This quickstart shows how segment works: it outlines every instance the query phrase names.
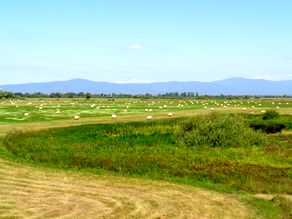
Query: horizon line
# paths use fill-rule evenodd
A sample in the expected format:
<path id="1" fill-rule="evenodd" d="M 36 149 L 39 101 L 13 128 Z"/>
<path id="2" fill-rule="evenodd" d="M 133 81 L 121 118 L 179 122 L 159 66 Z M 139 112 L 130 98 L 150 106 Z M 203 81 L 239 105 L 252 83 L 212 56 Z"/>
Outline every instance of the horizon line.
<path id="1" fill-rule="evenodd" d="M 233 79 L 237 79 L 254 80 L 260 80 L 276 82 L 287 81 L 291 81 L 290 79 L 286 80 L 271 80 L 263 78 L 255 78 L 237 77 L 231 77 L 223 79 L 218 79 L 211 81 L 201 81 L 197 80 L 183 81 L 176 80 L 166 81 L 140 81 L 142 82 L 136 81 L 97 81 L 84 78 L 76 78 L 60 80 L 52 81 L 31 82 L 18 83 L 12 84 L 0 84 L 0 86 L 16 85 L 31 84 L 47 83 L 62 82 L 66 82 L 70 81 L 79 80 L 94 82 L 101 83 L 123 84 L 142 84 L 161 83 L 179 82 L 183 83 L 192 82 L 209 83 L 213 83 L 217 81 L 221 81 Z"/>

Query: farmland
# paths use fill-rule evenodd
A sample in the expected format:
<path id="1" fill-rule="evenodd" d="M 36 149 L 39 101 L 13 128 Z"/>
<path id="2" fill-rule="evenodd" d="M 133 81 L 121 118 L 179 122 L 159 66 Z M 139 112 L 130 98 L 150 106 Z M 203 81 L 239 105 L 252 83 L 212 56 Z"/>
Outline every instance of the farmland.
<path id="1" fill-rule="evenodd" d="M 98 191 L 97 187 L 112 184 L 108 191 L 127 200 L 117 210 L 112 206 L 103 216 L 112 211 L 111 216 L 132 215 L 136 217 L 174 217 L 184 212 L 180 217 L 222 217 L 228 213 L 232 219 L 236 215 L 227 209 L 225 214 L 210 200 L 219 199 L 222 206 L 232 201 L 240 213 L 239 217 L 250 217 L 277 218 L 281 213 L 285 218 L 291 214 L 289 201 L 292 190 L 292 162 L 291 158 L 292 128 L 292 99 L 285 98 L 273 99 L 114 99 L 42 99 L 4 100 L 0 102 L 1 167 L 5 170 L 0 177 L 5 182 L 0 189 L 0 195 L 8 200 L 0 205 L 1 209 L 7 207 L 5 214 L 12 216 L 9 208 L 16 208 L 19 215 L 24 211 L 15 206 L 20 201 L 13 191 L 21 193 L 23 188 L 17 184 L 21 181 L 32 182 L 34 190 L 48 180 L 45 185 L 51 188 L 69 184 L 74 192 L 71 198 L 82 197 L 91 204 L 98 202 L 95 197 L 82 196 L 80 184 L 84 185 L 87 178 L 92 179 L 92 184 L 88 185 L 95 195 Z M 282 133 L 272 134 L 262 134 L 266 141 L 258 145 L 230 147 L 203 147 L 177 146 L 175 133 L 182 122 L 195 115 L 208 115 L 213 112 L 240 114 L 247 121 L 261 122 L 263 113 L 270 110 L 275 110 L 280 113 L 279 117 L 271 119 L 271 123 L 283 123 L 286 127 Z M 181 201 L 186 203 L 178 207 L 178 202 L 173 202 L 173 212 L 168 213 L 159 211 L 169 200 L 168 193 L 181 194 L 177 197 L 186 197 L 185 191 L 195 191 L 186 199 Z M 192 195 L 205 193 L 212 198 L 196 210 L 187 205 L 188 200 L 196 201 Z M 147 210 L 148 205 L 132 197 L 138 189 L 143 197 L 154 205 Z M 149 188 L 162 198 L 159 202 L 150 198 L 143 186 Z M 214 215 L 201 214 L 192 214 L 208 206 L 212 206 Z M 116 188 L 128 188 L 129 184 L 134 186 L 127 195 Z M 61 210 L 53 207 L 53 216 L 61 215 Z M 257 196 L 270 196 L 273 201 L 255 198 Z M 64 210 L 73 203 L 63 201 Z M 11 174 L 11 179 L 4 175 L 6 170 Z M 145 120 L 148 115 L 153 116 L 151 121 Z M 71 178 L 67 183 L 59 178 Z M 52 185 L 49 181 L 58 181 L 61 183 Z M 168 192 L 164 189 L 159 192 L 159 188 L 171 188 Z M 109 201 L 116 198 L 104 195 Z M 79 120 L 73 120 L 75 115 L 81 116 Z M 132 200 L 135 207 L 128 209 Z M 27 172 L 20 177 L 17 172 Z M 29 190 L 29 183 L 22 186 Z M 112 114 L 118 115 L 116 119 L 112 119 Z M 27 193 L 27 201 L 32 195 Z M 80 212 L 84 208 L 81 201 Z M 153 211 L 154 215 L 148 215 L 149 211 Z M 4 192 L 8 187 L 11 193 Z M 104 211 L 106 207 L 101 207 L 100 212 Z M 179 208 L 187 208 L 180 212 Z"/>
<path id="2" fill-rule="evenodd" d="M 153 115 L 153 120 L 167 118 L 167 112 L 173 112 L 175 117 L 180 117 L 189 116 L 197 114 L 207 113 L 213 111 L 238 112 L 243 112 L 251 114 L 261 113 L 262 110 L 274 109 L 283 114 L 292 114 L 292 99 L 285 98 L 283 99 L 235 99 L 231 100 L 197 99 L 111 99 L 104 98 L 85 100 L 86 99 L 36 99 L 14 100 L 5 100 L 0 101 L 0 126 L 4 128 L 0 131 L 0 135 L 4 133 L 4 130 L 18 129 L 21 128 L 18 124 L 24 127 L 35 128 L 49 127 L 105 122 L 110 122 L 112 113 L 117 115 L 117 121 L 141 121 L 145 120 L 147 115 Z M 81 117 L 80 121 L 72 121 L 75 114 Z M 28 112 L 28 116 L 23 115 Z"/>

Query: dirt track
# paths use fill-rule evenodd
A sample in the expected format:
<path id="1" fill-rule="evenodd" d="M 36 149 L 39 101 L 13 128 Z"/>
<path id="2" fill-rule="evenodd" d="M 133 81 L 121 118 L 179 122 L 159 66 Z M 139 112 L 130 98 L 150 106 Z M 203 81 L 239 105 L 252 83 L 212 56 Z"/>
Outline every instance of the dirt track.
<path id="1" fill-rule="evenodd" d="M 73 173 L 23 166 L 13 162 L 4 160 L 0 158 L 0 218 L 251 218 L 255 213 L 249 209 L 234 195 L 225 195 L 189 186 L 179 185 L 163 182 L 156 182 L 148 180 L 136 179 L 108 176 L 100 176 L 89 174 Z"/>

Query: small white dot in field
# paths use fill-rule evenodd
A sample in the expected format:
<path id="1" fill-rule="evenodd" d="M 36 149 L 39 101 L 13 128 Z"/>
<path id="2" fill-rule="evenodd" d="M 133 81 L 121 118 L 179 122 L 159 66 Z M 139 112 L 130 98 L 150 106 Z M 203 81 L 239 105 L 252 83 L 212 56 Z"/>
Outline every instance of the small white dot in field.
<path id="1" fill-rule="evenodd" d="M 152 120 L 152 116 L 147 116 L 146 119 L 148 120 Z"/>

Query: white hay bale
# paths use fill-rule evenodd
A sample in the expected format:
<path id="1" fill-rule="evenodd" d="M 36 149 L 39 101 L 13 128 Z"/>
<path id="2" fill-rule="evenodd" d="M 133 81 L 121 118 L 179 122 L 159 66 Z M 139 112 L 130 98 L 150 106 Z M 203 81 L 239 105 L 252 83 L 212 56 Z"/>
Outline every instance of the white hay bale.
<path id="1" fill-rule="evenodd" d="M 116 114 L 112 114 L 112 119 L 116 119 L 117 117 L 117 115 Z"/>
<path id="2" fill-rule="evenodd" d="M 152 120 L 153 117 L 151 116 L 147 116 L 146 119 L 148 120 Z"/>
<path id="3" fill-rule="evenodd" d="M 169 117 L 173 117 L 173 113 L 171 112 L 169 112 L 168 115 Z"/>
<path id="4" fill-rule="evenodd" d="M 79 115 L 75 115 L 74 118 L 74 120 L 79 120 L 80 118 L 80 116 Z"/>
<path id="5" fill-rule="evenodd" d="M 25 113 L 24 114 L 25 117 L 29 117 L 29 113 L 27 112 Z"/>

